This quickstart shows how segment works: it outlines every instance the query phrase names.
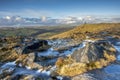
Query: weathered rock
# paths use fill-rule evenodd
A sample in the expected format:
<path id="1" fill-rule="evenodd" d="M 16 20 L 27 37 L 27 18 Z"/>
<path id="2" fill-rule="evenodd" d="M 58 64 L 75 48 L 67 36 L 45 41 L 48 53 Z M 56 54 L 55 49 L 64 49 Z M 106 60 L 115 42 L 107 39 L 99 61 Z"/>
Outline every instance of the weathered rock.
<path id="1" fill-rule="evenodd" d="M 33 38 L 29 38 L 15 37 L 7 37 L 3 38 L 0 38 L 0 54 L 1 52 L 0 57 L 0 62 L 14 61 L 20 57 L 18 56 L 22 56 L 20 55 L 25 54 L 26 55 L 28 53 L 40 51 L 46 50 L 51 46 L 49 46 L 47 41 L 45 40 L 38 40 Z M 26 38 L 27 40 L 28 41 L 25 40 Z"/>
<path id="2" fill-rule="evenodd" d="M 109 36 L 105 38 L 112 44 L 116 46 L 120 46 L 120 44 L 117 43 L 120 42 L 120 39 L 115 37 L 113 37 Z"/>
<path id="3" fill-rule="evenodd" d="M 43 67 L 39 64 L 35 62 L 36 54 L 37 53 L 29 53 L 25 59 L 20 62 L 23 66 L 26 66 L 32 68 L 30 69 L 34 69 L 38 68 L 39 69 Z"/>
<path id="4" fill-rule="evenodd" d="M 40 76 L 35 76 L 27 74 L 22 75 L 24 74 L 19 74 L 17 75 L 16 75 L 12 77 L 11 76 L 11 80 L 43 80 L 43 78 L 38 77 Z"/>
<path id="5" fill-rule="evenodd" d="M 49 56 L 37 56 L 35 60 L 36 61 L 38 62 L 39 61 L 51 60 L 52 59 L 58 58 L 58 56 L 51 55 Z"/>
<path id="6" fill-rule="evenodd" d="M 91 70 L 99 68 L 99 69 L 105 66 L 106 66 L 112 62 L 114 62 L 116 59 L 116 50 L 112 45 L 111 43 L 106 40 L 90 41 L 86 40 L 88 41 L 83 42 L 84 44 L 84 46 L 80 48 L 75 50 L 72 54 L 67 57 L 63 59 L 58 59 L 56 63 L 57 68 L 57 72 L 61 75 L 68 76 L 73 76 L 81 74 L 87 72 L 89 70 Z"/>
<path id="7" fill-rule="evenodd" d="M 37 51 L 42 51 L 46 50 L 51 46 L 49 46 L 47 41 L 45 40 L 37 40 L 33 41 L 29 43 L 24 43 L 26 44 L 21 47 L 16 47 L 15 49 L 18 54 L 25 54 Z"/>
<path id="8" fill-rule="evenodd" d="M 83 73 L 85 74 L 75 76 L 70 79 L 73 80 L 98 80 L 96 78 L 92 77 L 92 75 L 91 74 L 87 74 Z M 101 79 L 100 78 L 100 80 L 101 80 Z"/>
<path id="9" fill-rule="evenodd" d="M 34 62 L 34 61 L 36 57 L 36 53 L 30 53 L 26 59 L 28 59 L 29 62 Z"/>
<path id="10" fill-rule="evenodd" d="M 6 67 L 8 68 L 1 68 L 0 71 L 0 79 L 4 78 L 10 75 L 14 72 L 15 68 L 9 67 L 10 68 Z"/>
<path id="11" fill-rule="evenodd" d="M 115 49 L 112 45 L 112 43 L 111 45 L 108 41 L 104 40 L 100 40 L 93 43 L 94 42 L 86 42 L 86 46 L 83 48 L 81 48 L 75 51 L 74 52 L 71 56 L 75 61 L 76 59 L 76 62 L 81 62 L 88 63 L 96 61 L 102 58 L 104 58 L 104 52 L 105 50 L 108 54 L 115 55 L 116 50 Z"/>

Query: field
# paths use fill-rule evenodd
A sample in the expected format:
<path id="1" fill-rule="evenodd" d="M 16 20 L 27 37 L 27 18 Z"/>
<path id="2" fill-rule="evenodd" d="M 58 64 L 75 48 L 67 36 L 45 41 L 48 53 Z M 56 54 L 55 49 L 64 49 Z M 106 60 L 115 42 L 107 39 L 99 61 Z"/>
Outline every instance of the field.
<path id="1" fill-rule="evenodd" d="M 44 39 L 57 34 L 67 31 L 73 28 L 74 27 L 70 27 L 66 26 L 68 27 L 60 26 L 49 26 L 51 27 L 45 26 L 41 26 L 43 27 L 24 27 L 20 28 L 6 27 L 1 27 L 0 30 L 0 37 L 9 36 L 26 36 L 40 38 Z"/>

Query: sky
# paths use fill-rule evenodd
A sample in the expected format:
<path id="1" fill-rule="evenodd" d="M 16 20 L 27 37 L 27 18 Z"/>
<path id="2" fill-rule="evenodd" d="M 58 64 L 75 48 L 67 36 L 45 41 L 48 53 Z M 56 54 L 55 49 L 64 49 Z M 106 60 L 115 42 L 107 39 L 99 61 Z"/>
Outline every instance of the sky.
<path id="1" fill-rule="evenodd" d="M 26 17 L 38 17 L 43 16 L 52 17 L 56 17 L 73 16 L 89 16 L 87 15 L 92 16 L 115 16 L 120 17 L 120 0 L 0 0 L 0 17 L 3 16 L 14 16 L 16 15 Z"/>

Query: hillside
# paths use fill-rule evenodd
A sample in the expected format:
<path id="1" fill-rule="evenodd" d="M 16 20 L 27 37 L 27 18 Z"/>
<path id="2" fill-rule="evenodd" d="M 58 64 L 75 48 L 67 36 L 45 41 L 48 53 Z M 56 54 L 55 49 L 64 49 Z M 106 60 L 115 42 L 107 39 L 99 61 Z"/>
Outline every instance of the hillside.
<path id="1" fill-rule="evenodd" d="M 101 23 L 99 24 L 86 24 L 78 26 L 75 28 L 69 31 L 65 32 L 61 34 L 60 34 L 50 37 L 50 39 L 63 39 L 68 38 L 76 40 L 80 39 L 78 40 L 83 40 L 87 38 L 103 38 L 105 36 L 119 36 L 120 32 L 119 29 L 120 31 L 120 23 Z"/>
<path id="2" fill-rule="evenodd" d="M 61 26 L 41 26 L 39 27 L 34 26 L 30 27 L 18 27 L 20 28 L 12 27 L 0 27 L 0 37 L 10 36 L 8 37 L 15 36 L 25 36 L 40 38 L 40 39 L 43 38 L 47 38 L 56 34 L 64 32 L 69 30 L 73 28 L 73 27 L 70 26 L 70 27 L 65 26 L 67 27 Z"/>

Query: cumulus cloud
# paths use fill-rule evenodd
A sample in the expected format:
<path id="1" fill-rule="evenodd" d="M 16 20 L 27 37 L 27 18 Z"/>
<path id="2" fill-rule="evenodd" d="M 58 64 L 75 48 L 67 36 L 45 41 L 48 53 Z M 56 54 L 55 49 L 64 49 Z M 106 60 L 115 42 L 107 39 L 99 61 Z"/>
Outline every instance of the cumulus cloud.
<path id="1" fill-rule="evenodd" d="M 42 23 L 43 21 L 44 23 L 47 19 L 47 17 L 45 16 L 41 16 Z"/>
<path id="2" fill-rule="evenodd" d="M 84 22 L 89 23 L 100 23 L 104 22 L 102 23 L 107 22 L 120 22 L 120 18 L 116 17 L 118 18 L 107 18 L 99 16 L 100 17 L 90 16 L 68 16 L 70 15 L 55 18 L 54 15 L 55 17 L 55 13 L 54 13 L 50 11 L 46 11 L 38 10 L 39 11 L 35 10 L 27 9 L 25 10 L 20 11 L 14 12 L 16 11 L 9 12 L 11 11 L 7 12 L 9 11 L 0 11 L 0 26 L 5 26 L 3 25 L 8 26 L 25 25 L 29 26 L 27 25 L 53 25 L 68 24 L 83 24 Z"/>
<path id="3" fill-rule="evenodd" d="M 12 18 L 9 16 L 4 17 L 9 20 Z"/>

